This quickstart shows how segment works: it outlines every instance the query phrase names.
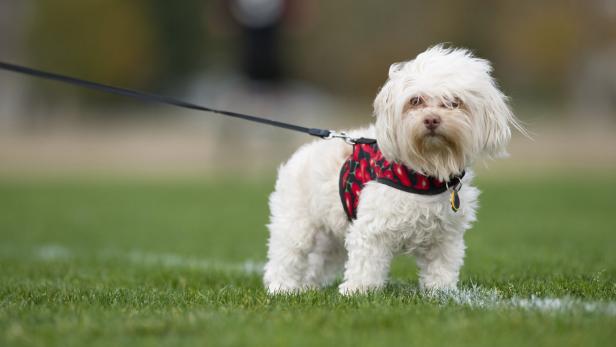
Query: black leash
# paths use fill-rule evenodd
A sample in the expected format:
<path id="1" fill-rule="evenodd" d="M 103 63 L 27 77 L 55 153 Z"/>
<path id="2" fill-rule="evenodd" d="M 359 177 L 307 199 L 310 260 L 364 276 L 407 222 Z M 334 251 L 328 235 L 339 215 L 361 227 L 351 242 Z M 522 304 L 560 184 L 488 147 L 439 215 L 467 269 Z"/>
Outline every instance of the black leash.
<path id="1" fill-rule="evenodd" d="M 278 121 L 240 113 L 223 110 L 215 109 L 187 102 L 171 97 L 143 92 L 124 88 L 116 87 L 72 77 L 44 71 L 8 63 L 0 62 L 0 69 L 31 76 L 70 84 L 86 88 L 113 94 L 139 99 L 145 101 L 166 104 L 189 109 L 213 113 L 246 120 L 304 133 L 325 139 L 340 138 L 351 144 L 360 143 L 373 143 L 377 140 L 365 138 L 352 138 L 343 132 L 336 132 L 332 130 L 305 127 Z"/>

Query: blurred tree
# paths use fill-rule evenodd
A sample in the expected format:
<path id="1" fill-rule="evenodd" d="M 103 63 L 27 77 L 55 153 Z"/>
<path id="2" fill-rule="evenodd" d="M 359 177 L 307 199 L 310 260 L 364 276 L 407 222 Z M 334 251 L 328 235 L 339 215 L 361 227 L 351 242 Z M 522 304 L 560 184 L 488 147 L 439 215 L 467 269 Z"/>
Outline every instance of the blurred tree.
<path id="1" fill-rule="evenodd" d="M 180 2 L 176 2 L 165 0 L 151 0 L 147 2 L 147 9 L 150 15 L 152 27 L 157 43 L 157 72 L 155 78 L 155 86 L 174 86 L 182 82 L 198 69 L 204 67 L 204 62 L 207 43 L 204 19 L 205 1 L 199 0 L 184 0 Z"/>
<path id="2" fill-rule="evenodd" d="M 163 0 L 135 0 L 131 1 L 113 0 L 93 0 L 85 2 L 77 2 L 70 0 L 57 0 L 52 2 L 40 1 L 36 3 L 29 32 L 28 49 L 34 66 L 106 83 L 148 90 L 158 90 L 171 86 L 180 81 L 200 66 L 204 49 L 204 31 L 202 27 L 202 2 L 194 0 L 183 1 L 181 5 Z M 71 93 L 87 100 L 121 101 L 121 98 L 111 98 L 99 93 L 93 93 L 75 88 Z"/>
<path id="3" fill-rule="evenodd" d="M 97 81 L 135 87 L 144 87 L 150 83 L 159 63 L 156 53 L 156 41 L 150 20 L 142 8 L 143 1 L 101 0 L 94 0 L 86 2 L 77 2 L 69 0 L 59 0 L 51 2 L 41 0 L 35 5 L 29 35 L 29 50 L 33 65 L 46 69 Z M 89 93 L 78 88 L 70 91 L 82 96 L 98 97 L 103 95 Z"/>

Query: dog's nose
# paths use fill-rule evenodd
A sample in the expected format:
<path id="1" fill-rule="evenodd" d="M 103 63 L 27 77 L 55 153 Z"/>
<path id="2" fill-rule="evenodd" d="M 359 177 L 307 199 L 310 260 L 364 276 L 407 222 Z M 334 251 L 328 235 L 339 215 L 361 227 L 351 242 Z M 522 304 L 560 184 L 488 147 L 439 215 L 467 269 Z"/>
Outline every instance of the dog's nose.
<path id="1" fill-rule="evenodd" d="M 434 130 L 440 125 L 441 121 L 441 120 L 440 116 L 436 115 L 429 115 L 425 117 L 423 121 L 425 126 L 430 130 Z"/>

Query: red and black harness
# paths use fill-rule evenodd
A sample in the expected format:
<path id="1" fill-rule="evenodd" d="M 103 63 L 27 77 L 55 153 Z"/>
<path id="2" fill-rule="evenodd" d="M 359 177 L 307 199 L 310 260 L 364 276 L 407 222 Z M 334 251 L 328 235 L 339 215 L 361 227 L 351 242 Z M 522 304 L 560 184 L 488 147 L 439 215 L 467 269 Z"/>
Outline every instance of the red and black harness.
<path id="1" fill-rule="evenodd" d="M 436 195 L 446 192 L 450 187 L 452 190 L 450 200 L 452 209 L 456 212 L 461 204 L 457 193 L 461 185 L 461 179 L 464 175 L 464 171 L 459 175 L 453 176 L 449 181 L 445 182 L 433 177 L 426 176 L 399 163 L 386 161 L 375 140 L 371 142 L 366 141 L 362 143 L 353 143 L 353 152 L 343 165 L 340 173 L 339 188 L 340 196 L 344 210 L 349 220 L 356 219 L 360 193 L 366 183 L 370 181 L 375 181 L 409 193 L 425 195 Z"/>

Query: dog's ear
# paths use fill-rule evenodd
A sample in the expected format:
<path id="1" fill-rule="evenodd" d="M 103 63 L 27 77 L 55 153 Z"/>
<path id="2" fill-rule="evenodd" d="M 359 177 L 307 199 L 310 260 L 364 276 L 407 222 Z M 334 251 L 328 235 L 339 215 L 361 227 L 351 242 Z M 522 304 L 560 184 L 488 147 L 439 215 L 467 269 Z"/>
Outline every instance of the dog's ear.
<path id="1" fill-rule="evenodd" d="M 396 82 L 395 75 L 402 67 L 402 63 L 391 64 L 389 71 L 390 77 L 380 90 L 374 101 L 374 115 L 376 118 L 376 137 L 384 156 L 390 160 L 397 157 L 398 152 L 396 137 L 396 103 L 395 94 Z"/>
<path id="2" fill-rule="evenodd" d="M 381 88 L 378 93 L 374 101 L 373 108 L 374 106 L 374 116 L 378 119 L 383 116 L 390 112 L 392 112 L 393 104 L 392 86 L 392 82 L 388 80 Z"/>
<path id="3" fill-rule="evenodd" d="M 403 68 L 406 63 L 404 62 L 400 62 L 398 63 L 394 63 L 390 66 L 388 76 L 389 74 L 389 78 L 379 91 L 374 101 L 374 116 L 378 119 L 383 117 L 381 116 L 392 115 L 395 107 L 394 102 L 394 86 L 397 75 Z"/>
<path id="4" fill-rule="evenodd" d="M 397 62 L 399 63 L 394 63 L 391 65 L 390 66 L 388 75 L 390 79 L 394 77 L 395 77 L 395 75 L 403 69 L 406 64 L 406 62 Z"/>
<path id="5" fill-rule="evenodd" d="M 491 157 L 502 157 L 507 156 L 506 147 L 511 137 L 511 133 L 510 124 L 517 128 L 523 130 L 516 119 L 508 104 L 508 98 L 497 88 L 496 84 L 492 81 L 490 90 L 483 94 L 484 99 L 480 104 L 478 122 L 478 126 L 480 130 L 478 139 L 481 143 L 479 145 L 486 156 Z"/>
<path id="6" fill-rule="evenodd" d="M 400 77 L 399 74 L 409 62 L 399 62 L 390 65 L 388 74 L 389 78 L 380 90 L 375 99 L 374 104 L 374 116 L 378 118 L 382 115 L 393 115 L 395 108 L 395 101 L 394 99 L 395 89 L 397 85 L 396 80 Z"/>

